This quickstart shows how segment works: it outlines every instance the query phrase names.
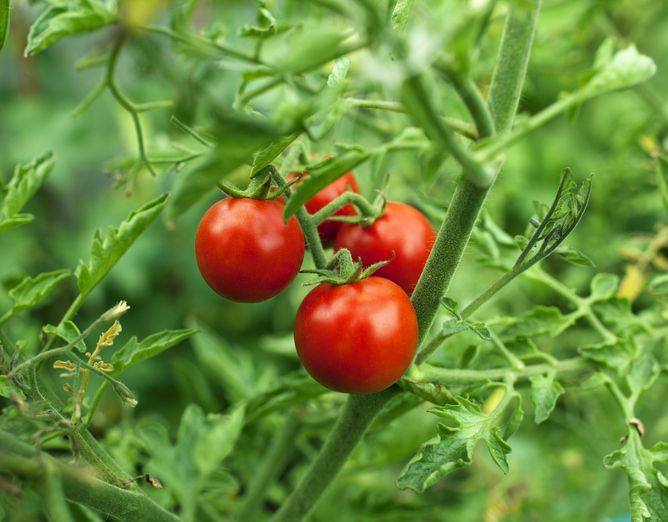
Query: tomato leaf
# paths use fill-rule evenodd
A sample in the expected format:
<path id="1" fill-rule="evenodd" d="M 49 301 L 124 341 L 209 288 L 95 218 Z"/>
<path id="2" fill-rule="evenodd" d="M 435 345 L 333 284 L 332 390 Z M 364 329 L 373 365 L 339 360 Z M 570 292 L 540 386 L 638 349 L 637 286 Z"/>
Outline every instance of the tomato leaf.
<path id="1" fill-rule="evenodd" d="M 43 327 L 43 332 L 47 334 L 57 336 L 68 344 L 81 335 L 79 328 L 73 322 L 68 320 L 61 324 L 56 326 L 48 324 Z M 86 344 L 84 338 L 74 343 L 74 347 L 83 353 L 87 350 Z"/>
<path id="2" fill-rule="evenodd" d="M 167 193 L 149 202 L 130 214 L 127 219 L 120 224 L 118 228 L 110 227 L 106 236 L 98 229 L 94 236 L 91 249 L 91 256 L 88 263 L 80 262 L 75 272 L 80 293 L 87 296 L 107 274 L 144 230 L 157 218 L 165 204 Z"/>
<path id="3" fill-rule="evenodd" d="M 563 245 L 556 249 L 555 253 L 563 259 L 571 264 L 576 266 L 591 267 L 595 267 L 594 261 L 588 256 L 581 251 L 573 247 Z"/>
<path id="4" fill-rule="evenodd" d="M 48 297 L 59 283 L 71 275 L 69 270 L 64 269 L 55 271 L 42 273 L 34 277 L 27 277 L 15 286 L 9 290 L 9 295 L 14 303 L 9 315 L 12 315 L 35 306 Z"/>
<path id="5" fill-rule="evenodd" d="M 53 169 L 54 164 L 53 155 L 50 151 L 28 163 L 17 166 L 12 177 L 6 187 L 6 193 L 0 211 L 0 233 L 18 225 L 30 222 L 34 217 L 30 214 L 21 214 L 20 212 L 24 206 L 33 196 Z"/>
<path id="6" fill-rule="evenodd" d="M 253 164 L 251 170 L 251 178 L 259 172 L 266 167 L 292 143 L 301 133 L 300 132 L 296 132 L 280 138 L 279 138 L 257 153 L 253 161 Z"/>
<path id="7" fill-rule="evenodd" d="M 158 355 L 168 349 L 179 344 L 188 338 L 196 334 L 198 330 L 192 329 L 181 329 L 179 330 L 165 330 L 148 336 L 140 341 L 134 336 L 121 348 L 115 352 L 112 358 L 114 369 L 111 375 L 117 375 L 138 363 Z"/>
<path id="8" fill-rule="evenodd" d="M 586 98 L 600 95 L 604 93 L 629 87 L 645 81 L 652 77 L 656 71 L 656 65 L 650 57 L 640 54 L 633 44 L 628 47 L 608 57 L 597 56 L 598 60 L 597 66 L 599 70 L 581 90 L 582 96 Z"/>
<path id="9" fill-rule="evenodd" d="M 505 474 L 508 470 L 506 455 L 510 453 L 511 449 L 503 438 L 499 426 L 495 425 L 498 413 L 486 414 L 479 405 L 463 397 L 458 397 L 456 404 L 434 408 L 430 411 L 440 417 L 447 419 L 448 425 L 439 423 L 437 437 L 426 442 L 404 469 L 397 481 L 397 486 L 402 489 L 412 489 L 419 493 L 423 492 L 447 474 L 471 464 L 474 450 L 479 442 L 484 443 L 494 461 Z"/>
<path id="10" fill-rule="evenodd" d="M 118 11 L 118 3 L 114 1 L 105 3 L 98 0 L 72 0 L 50 6 L 42 12 L 35 22 L 31 26 L 25 51 L 25 56 L 32 56 L 44 50 L 66 36 L 90 32 L 113 23 L 116 19 Z"/>
<path id="11" fill-rule="evenodd" d="M 564 388 L 555 378 L 554 374 L 550 373 L 546 375 L 535 376 L 530 379 L 531 383 L 531 398 L 535 408 L 534 413 L 534 418 L 537 425 L 547 420 L 554 409 L 558 399 L 564 392 Z"/>
<path id="12" fill-rule="evenodd" d="M 662 274 L 653 278 L 651 282 L 649 283 L 648 288 L 649 291 L 654 294 L 668 294 L 668 274 Z"/>
<path id="13" fill-rule="evenodd" d="M 509 324 L 501 331 L 501 337 L 505 339 L 511 339 L 521 337 L 533 337 L 539 335 L 547 335 L 555 337 L 572 325 L 575 320 L 571 317 L 563 315 L 559 309 L 555 307 L 537 306 L 530 311 L 519 317 L 511 319 Z"/>
<path id="14" fill-rule="evenodd" d="M 597 301 L 610 299 L 614 296 L 619 284 L 619 278 L 617 275 L 604 273 L 600 273 L 595 275 L 590 284 L 590 296 L 592 300 Z"/>

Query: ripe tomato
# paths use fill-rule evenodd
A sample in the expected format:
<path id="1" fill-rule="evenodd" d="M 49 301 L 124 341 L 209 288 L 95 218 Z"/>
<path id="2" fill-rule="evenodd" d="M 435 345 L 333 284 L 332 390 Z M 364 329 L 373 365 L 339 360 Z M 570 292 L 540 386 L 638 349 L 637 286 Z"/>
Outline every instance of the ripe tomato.
<path id="1" fill-rule="evenodd" d="M 293 217 L 285 224 L 282 218 L 284 205 L 276 201 L 259 200 L 244 198 L 226 198 L 212 205 L 204 215 L 197 229 L 195 249 L 198 266 L 203 277 L 212 289 L 227 299 L 244 302 L 258 302 L 272 297 L 280 292 L 294 279 L 302 264 L 305 247 L 303 233 L 297 220 Z"/>
<path id="2" fill-rule="evenodd" d="M 359 193 L 359 187 L 353 173 L 349 172 L 321 190 L 310 199 L 305 205 L 306 209 L 310 214 L 314 214 L 332 201 L 337 197 L 349 190 Z M 324 245 L 328 246 L 332 244 L 343 223 L 331 220 L 327 220 L 318 225 L 318 233 Z M 356 214 L 354 206 L 349 204 L 343 207 L 332 215 L 337 216 L 352 216 Z M 297 175 L 291 174 L 288 179 L 294 178 Z M 304 173 L 305 177 L 309 173 Z"/>
<path id="3" fill-rule="evenodd" d="M 387 279 L 373 276 L 353 283 L 336 286 L 326 283 L 320 284 L 306 296 L 297 313 L 294 334 L 295 343 L 299 357 L 306 369 L 316 381 L 333 390 L 351 393 L 371 393 L 381 391 L 396 382 L 409 366 L 416 351 L 418 336 L 418 328 L 416 315 L 410 300 L 401 288 Z"/>
<path id="4" fill-rule="evenodd" d="M 435 231 L 430 222 L 417 210 L 405 204 L 397 202 L 389 202 L 386 207 L 384 214 L 371 225 L 366 228 L 358 224 L 345 223 L 337 235 L 334 246 L 335 250 L 346 248 L 351 252 L 353 260 L 360 258 L 365 267 L 384 260 L 393 259 L 390 263 L 377 270 L 374 275 L 389 279 L 402 287 L 407 294 L 411 295 L 422 272 L 436 237 Z"/>

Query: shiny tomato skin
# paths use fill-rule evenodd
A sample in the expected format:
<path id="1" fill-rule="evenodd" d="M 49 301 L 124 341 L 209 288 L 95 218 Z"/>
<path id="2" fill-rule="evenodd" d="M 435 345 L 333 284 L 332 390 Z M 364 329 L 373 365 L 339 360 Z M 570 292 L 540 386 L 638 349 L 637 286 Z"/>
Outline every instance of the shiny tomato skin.
<path id="1" fill-rule="evenodd" d="M 328 185 L 317 193 L 309 200 L 305 204 L 306 209 L 310 214 L 314 214 L 336 198 L 349 190 L 359 193 L 360 189 L 352 172 L 348 172 L 340 178 Z M 326 246 L 330 246 L 334 241 L 343 223 L 331 220 L 327 220 L 318 225 L 318 232 L 322 242 Z M 333 214 L 336 216 L 354 216 L 356 213 L 354 206 L 349 204 L 343 207 Z M 307 172 L 301 176 L 308 176 Z M 295 177 L 295 174 L 288 177 L 291 178 Z"/>
<path id="2" fill-rule="evenodd" d="M 282 219 L 284 204 L 276 201 L 260 200 L 245 198 L 226 198 L 212 205 L 203 216 L 197 230 L 195 242 L 195 249 L 198 266 L 203 277 L 210 287 L 223 297 L 240 302 L 259 302 L 274 296 L 284 289 L 295 277 L 299 271 L 303 260 L 305 247 L 303 233 L 297 220 L 293 216 L 286 225 Z"/>
<path id="3" fill-rule="evenodd" d="M 333 390 L 350 393 L 374 393 L 387 388 L 397 381 L 410 365 L 416 350 L 418 338 L 418 326 L 415 312 L 409 298 L 401 288 L 387 279 L 372 276 L 353 283 L 336 286 L 326 283 L 320 284 L 306 296 L 297 313 L 294 331 L 294 337 L 298 355 L 307 371 L 316 381 Z"/>
<path id="4" fill-rule="evenodd" d="M 423 270 L 436 237 L 435 230 L 429 221 L 415 208 L 400 202 L 389 202 L 383 215 L 367 228 L 357 224 L 345 223 L 337 235 L 334 246 L 335 250 L 346 248 L 350 250 L 353 260 L 361 259 L 365 267 L 380 261 L 392 259 L 390 263 L 376 271 L 374 275 L 386 278 L 400 285 L 408 295 L 412 293 Z"/>

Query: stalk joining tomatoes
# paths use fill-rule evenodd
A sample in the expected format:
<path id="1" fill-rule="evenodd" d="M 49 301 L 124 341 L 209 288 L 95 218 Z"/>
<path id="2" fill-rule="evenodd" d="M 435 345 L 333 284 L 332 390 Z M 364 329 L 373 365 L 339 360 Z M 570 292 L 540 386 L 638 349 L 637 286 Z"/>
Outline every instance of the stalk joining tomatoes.
<path id="1" fill-rule="evenodd" d="M 311 199 L 306 202 L 305 207 L 310 214 L 314 214 L 339 196 L 350 190 L 357 193 L 360 192 L 357 182 L 351 171 L 324 188 L 314 195 Z M 318 225 L 318 232 L 322 242 L 326 246 L 330 246 L 334 241 L 343 223 L 338 221 L 326 220 Z M 343 207 L 333 214 L 335 216 L 354 216 L 356 213 L 354 206 L 350 204 Z M 295 174 L 288 177 L 294 178 Z M 305 177 L 309 173 L 304 173 Z"/>
<path id="2" fill-rule="evenodd" d="M 204 215 L 197 229 L 195 249 L 198 266 L 203 278 L 214 291 L 229 299 L 242 302 L 258 302 L 274 296 L 282 290 L 295 278 L 302 264 L 305 246 L 302 230 L 295 217 L 284 223 L 282 217 L 284 205 L 276 201 L 241 198 L 226 198 L 212 205 Z"/>
<path id="3" fill-rule="evenodd" d="M 371 225 L 366 227 L 359 224 L 345 223 L 337 235 L 334 246 L 336 251 L 346 247 L 350 252 L 354 260 L 361 259 L 365 267 L 381 261 L 392 259 L 391 262 L 377 270 L 374 275 L 386 278 L 398 284 L 408 295 L 412 293 L 423 270 L 436 237 L 435 231 L 432 225 L 419 211 L 408 205 L 397 202 L 389 202 L 386 207 L 384 214 Z"/>
<path id="4" fill-rule="evenodd" d="M 389 280 L 373 276 L 356 282 L 337 286 L 325 283 L 319 285 L 306 296 L 297 313 L 294 334 L 295 343 L 299 357 L 306 369 L 315 380 L 333 390 L 351 393 L 371 393 L 381 391 L 396 382 L 409 366 L 416 351 L 418 336 L 418 326 L 415 312 L 409 298 L 401 288 Z"/>

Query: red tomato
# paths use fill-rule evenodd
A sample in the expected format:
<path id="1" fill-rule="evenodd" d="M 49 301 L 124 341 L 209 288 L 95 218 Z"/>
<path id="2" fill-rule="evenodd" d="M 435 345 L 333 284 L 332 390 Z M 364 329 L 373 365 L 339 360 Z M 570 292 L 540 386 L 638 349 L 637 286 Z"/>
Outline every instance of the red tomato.
<path id="1" fill-rule="evenodd" d="M 343 248 L 350 250 L 353 260 L 361 259 L 365 267 L 380 261 L 392 259 L 390 263 L 376 271 L 374 275 L 389 279 L 402 287 L 408 295 L 412 293 L 422 272 L 436 237 L 435 231 L 430 222 L 417 210 L 405 204 L 397 202 L 389 202 L 383 215 L 370 226 L 364 227 L 358 224 L 345 223 L 338 234 L 334 246 L 337 251 Z"/>
<path id="2" fill-rule="evenodd" d="M 305 205 L 306 209 L 310 214 L 314 214 L 337 197 L 349 190 L 359 193 L 359 187 L 353 173 L 349 172 L 324 188 L 312 197 Z M 318 226 L 318 233 L 324 245 L 328 246 L 332 244 L 343 223 L 330 220 L 326 220 Z M 346 205 L 332 215 L 339 216 L 354 216 L 356 211 L 353 205 Z M 288 179 L 294 178 L 297 175 L 291 174 Z M 304 172 L 303 177 L 309 174 Z"/>
<path id="3" fill-rule="evenodd" d="M 272 297 L 280 292 L 295 278 L 302 264 L 305 246 L 302 230 L 295 217 L 284 223 L 282 217 L 284 205 L 276 201 L 259 200 L 243 198 L 226 198 L 212 205 L 204 215 L 197 229 L 195 249 L 198 266 L 203 277 L 212 289 L 227 299 L 244 302 L 258 302 Z"/>
<path id="4" fill-rule="evenodd" d="M 306 369 L 316 381 L 333 390 L 351 393 L 371 393 L 381 391 L 396 382 L 409 366 L 415 353 L 418 339 L 418 328 L 416 315 L 410 300 L 400 287 L 386 279 L 373 276 L 353 283 L 336 286 L 326 283 L 320 284 L 306 296 L 297 313 L 294 331 L 295 343 L 299 357 Z"/>

